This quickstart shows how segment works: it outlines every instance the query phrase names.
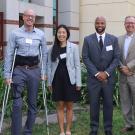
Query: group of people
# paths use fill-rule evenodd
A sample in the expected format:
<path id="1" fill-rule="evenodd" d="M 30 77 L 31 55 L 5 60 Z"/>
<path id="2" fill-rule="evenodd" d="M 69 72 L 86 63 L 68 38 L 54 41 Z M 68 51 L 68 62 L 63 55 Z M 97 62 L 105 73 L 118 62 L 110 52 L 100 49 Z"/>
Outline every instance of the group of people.
<path id="1" fill-rule="evenodd" d="M 52 93 L 52 100 L 56 102 L 57 117 L 60 129 L 60 135 L 71 135 L 71 131 L 73 115 L 73 103 L 80 99 L 81 79 L 81 72 L 79 50 L 79 46 L 69 41 L 70 33 L 66 25 L 61 24 L 57 27 L 53 46 L 48 49 L 47 48 L 44 32 L 34 27 L 36 15 L 32 9 L 28 9 L 24 11 L 23 18 L 24 24 L 23 26 L 12 31 L 9 37 L 9 41 L 6 50 L 4 62 L 4 73 L 5 83 L 12 86 L 13 107 L 12 114 L 11 135 L 21 135 L 22 131 L 24 135 L 32 135 L 32 128 L 35 121 L 37 110 L 37 101 L 38 89 L 40 80 L 47 80 L 49 89 Z M 88 72 L 88 82 L 87 80 L 90 105 L 90 125 L 91 129 L 89 135 L 98 135 L 100 104 L 100 100 L 102 97 L 103 105 L 103 116 L 105 135 L 112 135 L 112 126 L 113 104 L 113 94 L 115 82 L 115 70 L 117 67 L 120 72 L 120 86 L 121 106 L 125 121 L 125 126 L 122 130 L 123 133 L 134 129 L 134 124 L 133 115 L 135 112 L 135 89 L 134 85 L 135 77 L 134 73 L 135 71 L 135 54 L 133 49 L 135 49 L 135 16 L 126 16 L 124 24 L 127 33 L 119 38 L 105 32 L 106 26 L 106 19 L 102 16 L 100 16 L 95 18 L 95 33 L 85 37 L 82 52 L 82 58 Z M 27 119 L 23 131 L 22 130 L 22 107 L 23 103 L 22 98 L 22 94 L 25 84 L 27 87 L 27 98 L 28 108 Z M 13 52 L 17 49 L 15 60 L 13 75 L 11 77 L 11 69 L 13 60 L 15 53 Z M 65 107 L 66 109 L 66 130 L 64 130 L 64 119 Z M 41 52 L 42 54 L 42 58 L 43 66 L 41 66 Z"/>

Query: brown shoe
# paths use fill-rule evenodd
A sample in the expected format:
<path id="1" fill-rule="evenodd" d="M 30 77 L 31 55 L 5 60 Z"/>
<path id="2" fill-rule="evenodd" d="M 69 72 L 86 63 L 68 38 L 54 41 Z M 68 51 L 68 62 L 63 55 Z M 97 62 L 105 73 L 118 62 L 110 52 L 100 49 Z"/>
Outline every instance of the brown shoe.
<path id="1" fill-rule="evenodd" d="M 123 127 L 125 128 L 121 129 L 121 132 L 125 133 L 123 132 L 133 131 L 135 129 L 132 127 Z"/>

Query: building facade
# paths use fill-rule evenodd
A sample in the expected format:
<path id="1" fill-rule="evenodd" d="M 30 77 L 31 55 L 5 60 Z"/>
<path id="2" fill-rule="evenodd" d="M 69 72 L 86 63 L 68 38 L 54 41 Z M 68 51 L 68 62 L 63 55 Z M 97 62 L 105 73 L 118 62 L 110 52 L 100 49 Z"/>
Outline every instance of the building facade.
<path id="1" fill-rule="evenodd" d="M 94 27 L 94 23 L 96 16 L 105 16 L 107 20 L 107 32 L 111 33 L 118 36 L 119 35 L 125 33 L 123 23 L 125 16 L 130 15 L 135 15 L 135 0 L 80 0 L 11 0 L 1 0 L 0 3 L 0 57 L 2 56 L 4 48 L 7 44 L 9 33 L 10 33 L 12 29 L 19 27 L 22 25 L 22 15 L 25 9 L 32 8 L 37 14 L 36 22 L 36 26 L 44 31 L 45 31 L 46 37 L 47 42 L 48 46 L 53 44 L 53 42 L 56 26 L 60 24 L 65 24 L 67 25 L 69 29 L 71 34 L 70 41 L 76 43 L 80 45 L 80 51 L 82 46 L 84 36 L 85 36 L 94 32 L 95 31 Z"/>

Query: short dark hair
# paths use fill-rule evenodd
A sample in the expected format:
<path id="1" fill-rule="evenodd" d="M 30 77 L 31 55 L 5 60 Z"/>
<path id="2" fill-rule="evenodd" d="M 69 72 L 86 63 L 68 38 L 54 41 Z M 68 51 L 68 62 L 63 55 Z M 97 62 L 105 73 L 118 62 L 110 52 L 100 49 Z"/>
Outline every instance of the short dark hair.
<path id="1" fill-rule="evenodd" d="M 68 40 L 70 36 L 70 34 L 69 30 L 67 26 L 63 24 L 59 25 L 56 29 L 55 38 L 52 50 L 51 55 L 51 59 L 52 61 L 56 61 L 56 58 L 59 56 L 60 52 L 60 44 L 61 44 L 57 37 L 58 30 L 61 28 L 64 28 L 66 30 L 67 34 L 67 39 L 65 40 Z"/>
<path id="2" fill-rule="evenodd" d="M 125 18 L 125 22 L 128 18 L 134 18 L 135 20 L 135 16 L 126 16 Z"/>

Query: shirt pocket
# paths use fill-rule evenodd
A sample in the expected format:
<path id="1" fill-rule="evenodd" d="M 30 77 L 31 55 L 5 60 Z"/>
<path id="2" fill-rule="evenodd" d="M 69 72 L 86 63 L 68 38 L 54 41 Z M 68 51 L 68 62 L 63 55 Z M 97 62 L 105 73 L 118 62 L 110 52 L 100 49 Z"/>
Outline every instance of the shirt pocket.
<path id="1" fill-rule="evenodd" d="M 16 44 L 20 46 L 24 46 L 25 40 L 25 38 L 23 37 L 16 37 Z"/>
<path id="2" fill-rule="evenodd" d="M 32 41 L 33 43 L 31 44 L 35 47 L 38 47 L 40 45 L 41 41 L 39 38 L 33 38 Z"/>

